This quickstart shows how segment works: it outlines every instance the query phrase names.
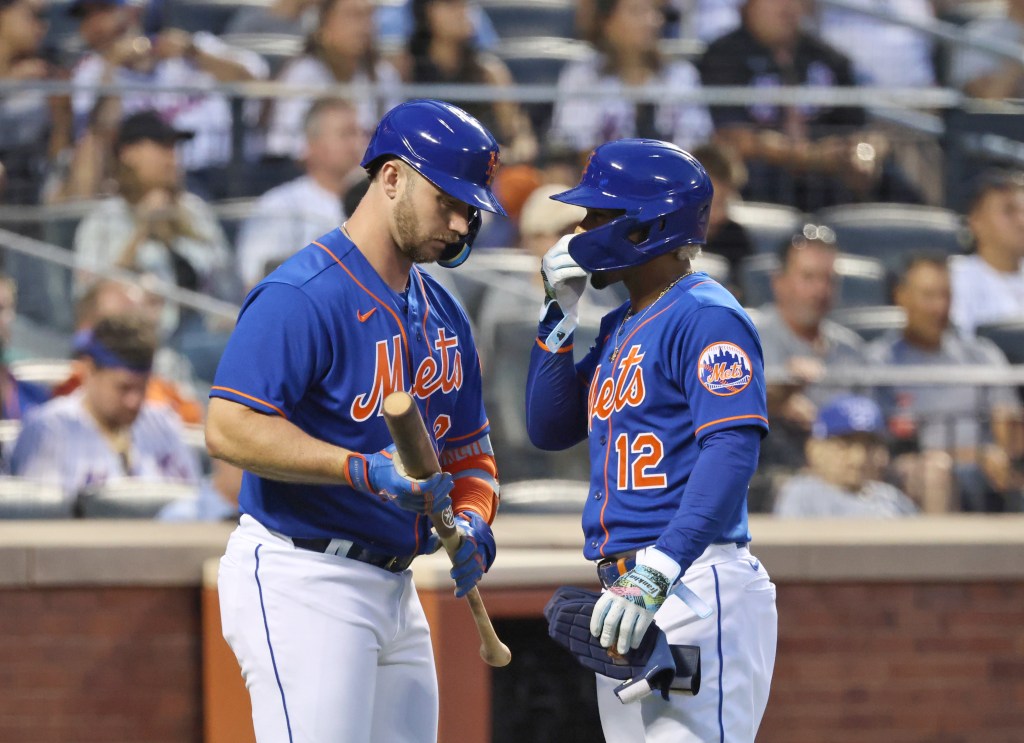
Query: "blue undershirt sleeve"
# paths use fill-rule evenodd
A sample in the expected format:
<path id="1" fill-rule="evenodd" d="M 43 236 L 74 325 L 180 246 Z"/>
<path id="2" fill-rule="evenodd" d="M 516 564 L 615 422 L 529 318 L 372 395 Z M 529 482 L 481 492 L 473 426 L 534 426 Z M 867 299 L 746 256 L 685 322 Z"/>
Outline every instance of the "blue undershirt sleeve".
<path id="1" fill-rule="evenodd" d="M 714 432 L 704 438 L 701 443 L 701 449 L 686 486 L 680 506 L 670 523 L 655 544 L 656 548 L 678 561 L 684 573 L 692 563 L 722 531 L 723 526 L 745 503 L 750 480 L 757 467 L 762 430 L 754 426 L 743 426 Z"/>

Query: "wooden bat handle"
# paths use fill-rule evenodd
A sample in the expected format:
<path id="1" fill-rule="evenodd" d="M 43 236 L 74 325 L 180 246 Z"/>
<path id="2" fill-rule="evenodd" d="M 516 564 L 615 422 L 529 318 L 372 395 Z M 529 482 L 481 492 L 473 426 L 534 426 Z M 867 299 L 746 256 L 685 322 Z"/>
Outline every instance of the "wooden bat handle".
<path id="1" fill-rule="evenodd" d="M 397 391 L 387 396 L 383 403 L 383 414 L 405 471 L 410 476 L 419 479 L 427 478 L 441 470 L 430 436 L 414 399 L 405 391 Z M 506 666 L 511 660 L 510 650 L 497 636 L 478 590 L 475 586 L 465 595 L 481 640 L 480 654 L 485 662 L 494 667 Z M 455 527 L 453 511 L 449 506 L 440 514 L 430 514 L 433 524 L 449 557 L 453 559 L 463 540 Z"/>

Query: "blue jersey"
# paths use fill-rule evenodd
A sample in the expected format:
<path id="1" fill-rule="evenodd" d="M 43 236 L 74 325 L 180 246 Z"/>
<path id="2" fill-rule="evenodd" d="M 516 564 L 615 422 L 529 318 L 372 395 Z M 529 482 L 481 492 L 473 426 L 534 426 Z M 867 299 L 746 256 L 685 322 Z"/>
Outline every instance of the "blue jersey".
<path id="1" fill-rule="evenodd" d="M 596 344 L 571 373 L 571 356 L 536 348 L 532 354 L 527 406 L 530 412 L 531 438 L 546 439 L 536 428 L 543 426 L 562 428 L 555 434 L 566 446 L 589 435 L 591 488 L 583 513 L 586 558 L 597 559 L 653 545 L 671 523 L 701 522 L 707 514 L 689 509 L 684 494 L 704 439 L 713 433 L 748 425 L 767 431 L 768 424 L 762 352 L 756 328 L 730 293 L 703 273 L 695 273 L 680 280 L 663 297 L 635 316 L 627 317 L 628 304 L 604 317 Z M 715 542 L 749 542 L 745 491 L 721 495 L 732 500 L 719 511 L 729 514 L 716 528 Z M 698 555 L 707 545 L 698 545 L 693 551 Z"/>
<path id="2" fill-rule="evenodd" d="M 388 287 L 342 230 L 334 230 L 297 253 L 252 290 L 245 302 L 218 369 L 211 393 L 267 414 L 283 416 L 312 437 L 362 453 L 379 452 L 392 442 L 382 414 L 382 402 L 388 393 L 402 389 L 412 393 L 440 451 L 463 448 L 484 437 L 489 429 L 482 401 L 479 361 L 465 312 L 440 285 L 418 267 L 413 267 L 407 292 L 399 294 Z M 392 503 L 341 485 L 313 485 L 280 482 L 244 473 L 239 508 L 269 528 L 291 537 L 345 539 L 398 556 L 422 552 L 431 525 L 428 518 L 402 509 Z"/>

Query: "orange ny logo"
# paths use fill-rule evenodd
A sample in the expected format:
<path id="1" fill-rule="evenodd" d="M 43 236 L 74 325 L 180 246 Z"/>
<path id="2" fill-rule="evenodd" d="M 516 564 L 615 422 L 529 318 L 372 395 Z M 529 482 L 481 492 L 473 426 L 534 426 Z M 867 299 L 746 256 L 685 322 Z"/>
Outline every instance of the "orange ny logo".
<path id="1" fill-rule="evenodd" d="M 499 163 L 499 155 L 497 150 L 491 150 L 490 157 L 487 167 L 486 174 L 486 184 L 488 187 L 492 185 Z"/>

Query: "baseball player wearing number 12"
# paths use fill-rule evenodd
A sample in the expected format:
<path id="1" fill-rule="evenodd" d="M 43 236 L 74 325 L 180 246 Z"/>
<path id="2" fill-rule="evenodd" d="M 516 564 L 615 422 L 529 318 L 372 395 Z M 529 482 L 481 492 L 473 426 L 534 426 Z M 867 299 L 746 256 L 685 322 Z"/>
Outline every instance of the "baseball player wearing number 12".
<path id="1" fill-rule="evenodd" d="M 417 100 L 398 105 L 383 117 L 361 162 L 371 176 L 369 189 L 347 223 L 302 249 L 251 291 L 213 381 L 207 427 L 209 453 L 245 469 L 239 500 L 242 516 L 221 561 L 218 585 L 224 635 L 237 656 L 250 694 L 258 743 L 436 743 L 438 715 L 438 690 L 428 626 L 408 568 L 414 558 L 440 545 L 429 516 L 451 505 L 464 541 L 452 558 L 457 597 L 467 594 L 493 562 L 496 546 L 489 526 L 497 507 L 496 471 L 481 394 L 480 367 L 467 316 L 453 298 L 416 264 L 434 261 L 451 268 L 465 261 L 480 224 L 480 209 L 505 214 L 489 188 L 498 162 L 498 144 L 481 124 L 459 108 L 439 101 Z M 443 472 L 415 481 L 403 473 L 381 410 L 385 397 L 398 389 L 410 392 L 433 435 Z"/>
<path id="2" fill-rule="evenodd" d="M 775 590 L 763 565 L 748 551 L 746 493 L 768 425 L 760 339 L 750 319 L 726 289 L 689 265 L 705 238 L 712 195 L 711 181 L 700 163 L 674 145 L 654 140 L 626 139 L 603 144 L 592 153 L 579 186 L 551 198 L 588 209 L 576 235 L 563 237 L 543 258 L 542 269 L 548 293 L 530 363 L 527 393 L 528 430 L 533 443 L 543 449 L 562 449 L 588 438 L 591 467 L 590 495 L 583 510 L 584 556 L 596 562 L 605 591 L 594 607 L 590 629 L 603 646 L 623 653 L 637 647 L 653 621 L 671 644 L 700 647 L 702 679 L 697 695 L 647 696 L 635 704 L 621 705 L 612 692 L 617 682 L 598 674 L 598 702 L 607 743 L 655 742 L 660 743 L 752 743 L 766 706 L 774 663 L 777 633 Z M 623 281 L 631 301 L 604 317 L 595 345 L 579 364 L 573 364 L 571 320 L 588 276 L 596 288 Z"/>

